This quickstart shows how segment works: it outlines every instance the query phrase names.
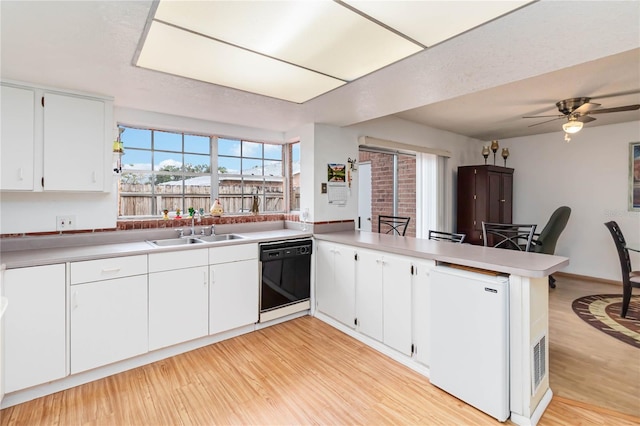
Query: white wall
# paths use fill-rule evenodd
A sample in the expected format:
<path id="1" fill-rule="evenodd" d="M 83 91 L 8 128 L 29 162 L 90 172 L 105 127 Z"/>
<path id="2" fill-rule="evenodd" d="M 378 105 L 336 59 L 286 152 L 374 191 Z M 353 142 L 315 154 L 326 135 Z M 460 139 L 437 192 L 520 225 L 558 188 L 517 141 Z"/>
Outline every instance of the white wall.
<path id="1" fill-rule="evenodd" d="M 570 265 L 563 271 L 576 274 L 620 281 L 620 266 L 613 241 L 604 223 L 613 220 L 618 223 L 628 242 L 640 243 L 640 212 L 628 211 L 629 167 L 629 142 L 640 142 L 640 121 L 613 125 L 594 127 L 585 126 L 569 143 L 564 142 L 562 132 L 504 140 L 500 140 L 500 147 L 509 147 L 510 155 L 506 165 L 515 168 L 514 179 L 514 222 L 538 224 L 540 231 L 554 210 L 563 204 L 572 208 L 570 220 L 556 247 L 556 254 L 570 257 Z M 640 268 L 640 255 L 632 253 L 631 261 L 635 269 Z"/>

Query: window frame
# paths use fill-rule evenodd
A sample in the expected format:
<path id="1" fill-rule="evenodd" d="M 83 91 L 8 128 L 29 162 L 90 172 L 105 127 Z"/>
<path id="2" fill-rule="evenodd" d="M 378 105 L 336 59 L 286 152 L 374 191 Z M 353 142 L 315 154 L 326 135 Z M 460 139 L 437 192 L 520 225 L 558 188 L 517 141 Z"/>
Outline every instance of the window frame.
<path id="1" fill-rule="evenodd" d="M 243 174 L 242 166 L 238 174 L 229 174 L 230 177 L 239 179 L 240 187 L 241 206 L 247 206 L 247 199 L 254 194 L 247 192 L 247 188 L 256 185 L 246 183 L 250 177 L 254 177 L 259 180 L 260 191 L 260 214 L 267 214 L 287 213 L 291 211 L 290 198 L 292 175 L 293 171 L 289 160 L 292 144 L 300 142 L 296 141 L 282 143 L 261 141 L 236 137 L 229 137 L 188 131 L 168 130 L 122 123 L 117 123 L 118 128 L 128 128 L 150 132 L 150 148 L 124 146 L 125 154 L 132 151 L 149 152 L 150 158 L 150 169 L 127 167 L 126 158 L 122 160 L 122 169 L 117 187 L 118 207 L 118 219 L 141 219 L 162 217 L 158 200 L 162 195 L 157 192 L 155 180 L 157 176 L 166 176 L 179 175 L 182 179 L 181 190 L 179 195 L 182 205 L 181 210 L 187 209 L 186 200 L 190 195 L 186 190 L 184 180 L 200 176 L 210 176 L 210 187 L 208 205 L 211 206 L 216 198 L 220 198 L 220 173 L 216 173 L 220 164 L 220 157 L 239 158 L 241 163 L 245 160 L 260 160 L 262 167 L 262 175 Z M 184 170 L 186 155 L 207 155 L 200 152 L 185 151 L 185 139 L 188 136 L 204 137 L 209 139 L 209 156 L 210 172 L 193 172 Z M 261 157 L 241 154 L 237 157 L 229 155 L 219 155 L 219 143 L 220 139 L 239 141 L 242 147 L 245 143 L 260 145 Z M 139 197 L 149 199 L 151 214 L 131 215 L 121 215 L 123 197 Z M 161 153 L 180 154 L 182 165 L 180 171 L 167 171 L 155 170 L 155 153 Z M 162 132 L 180 135 L 181 139 L 181 151 L 175 151 L 164 149 L 155 149 L 155 132 Z M 151 192 L 122 192 L 122 177 L 128 174 L 143 177 L 151 187 Z M 282 205 L 280 209 L 264 211 L 263 207 L 269 197 L 267 189 L 268 181 L 278 182 L 282 190 L 275 193 L 280 195 L 272 198 Z M 277 161 L 281 163 L 282 176 L 269 174 L 265 174 L 265 167 L 271 161 Z M 277 146 L 281 147 L 280 159 L 271 158 L 265 153 L 267 145 Z M 239 215 L 252 214 L 243 207 L 242 211 L 226 212 L 228 214 Z M 205 214 L 210 213 L 205 207 Z"/>

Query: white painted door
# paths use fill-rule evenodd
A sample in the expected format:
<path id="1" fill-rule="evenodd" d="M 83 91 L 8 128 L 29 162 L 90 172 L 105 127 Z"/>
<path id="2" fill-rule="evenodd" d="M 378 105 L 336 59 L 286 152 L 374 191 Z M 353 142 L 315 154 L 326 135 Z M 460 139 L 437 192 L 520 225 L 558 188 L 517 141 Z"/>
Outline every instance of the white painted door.
<path id="1" fill-rule="evenodd" d="M 422 364 L 430 366 L 430 336 L 429 332 L 430 328 L 429 322 L 430 314 L 430 289 L 429 285 L 430 275 L 430 271 L 435 265 L 435 261 L 417 260 L 414 264 L 412 308 L 413 318 L 413 342 L 415 346 L 415 359 Z"/>
<path id="2" fill-rule="evenodd" d="M 12 269 L 4 271 L 4 294 L 9 303 L 4 318 L 4 368 L 5 392 L 8 393 L 62 378 L 66 376 L 66 313 L 65 264 Z"/>
<path id="3" fill-rule="evenodd" d="M 71 373 L 77 373 L 148 352 L 148 306 L 147 275 L 134 276 L 71 286 L 71 327 L 70 331 L 71 363 Z"/>
<path id="4" fill-rule="evenodd" d="M 356 262 L 356 306 L 357 328 L 358 331 L 380 341 L 383 341 L 383 303 L 382 276 L 383 258 L 382 253 L 365 250 L 358 250 L 358 259 Z"/>
<path id="5" fill-rule="evenodd" d="M 44 107 L 44 190 L 87 191 L 102 191 L 104 187 L 105 151 L 105 102 L 97 99 L 84 98 L 59 94 L 46 93 Z"/>
<path id="6" fill-rule="evenodd" d="M 350 247 L 332 244 L 320 240 L 316 247 L 316 290 L 317 310 L 354 329 L 355 309 L 355 269 L 354 250 Z"/>
<path id="7" fill-rule="evenodd" d="M 208 335 L 209 318 L 208 313 L 208 299 L 209 287 L 207 266 L 154 273 L 149 274 L 149 350 L 154 350 Z"/>
<path id="8" fill-rule="evenodd" d="M 209 335 L 256 323 L 259 315 L 259 264 L 257 259 L 211 265 L 209 273 L 210 284 L 209 291 Z"/>
<path id="9" fill-rule="evenodd" d="M 30 191 L 34 189 L 34 116 L 35 94 L 33 90 L 7 86 L 2 85 L 0 94 L 1 106 L 0 110 L 1 114 L 0 123 L 1 121 L 0 154 L 1 163 L 0 190 L 25 190 Z"/>
<path id="10" fill-rule="evenodd" d="M 393 256 L 385 254 L 383 258 L 382 276 L 383 286 L 383 342 L 387 345 L 408 356 L 412 354 L 412 317 L 411 313 L 412 301 L 412 266 L 410 258 L 399 256 Z"/>
<path id="11" fill-rule="evenodd" d="M 371 217 L 372 216 L 371 212 L 372 208 L 371 201 L 372 188 L 371 179 L 371 163 L 363 163 L 358 166 L 359 179 L 358 202 L 359 228 L 362 231 L 371 232 L 372 228 Z"/>

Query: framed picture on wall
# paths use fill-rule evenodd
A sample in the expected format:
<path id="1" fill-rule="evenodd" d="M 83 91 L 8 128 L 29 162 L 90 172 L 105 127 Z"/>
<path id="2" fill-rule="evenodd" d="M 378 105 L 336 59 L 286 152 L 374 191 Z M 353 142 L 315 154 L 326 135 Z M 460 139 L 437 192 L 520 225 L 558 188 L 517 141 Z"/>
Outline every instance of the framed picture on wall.
<path id="1" fill-rule="evenodd" d="M 629 211 L 640 211 L 640 142 L 630 142 L 629 157 Z"/>

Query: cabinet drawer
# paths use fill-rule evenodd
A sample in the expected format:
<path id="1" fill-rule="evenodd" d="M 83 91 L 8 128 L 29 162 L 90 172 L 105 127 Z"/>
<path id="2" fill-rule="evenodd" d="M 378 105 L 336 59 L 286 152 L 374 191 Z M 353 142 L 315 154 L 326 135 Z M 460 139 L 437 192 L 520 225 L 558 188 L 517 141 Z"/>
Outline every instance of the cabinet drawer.
<path id="1" fill-rule="evenodd" d="M 133 256 L 112 258 L 78 262 L 72 262 L 70 266 L 70 275 L 71 285 L 82 283 L 139 275 L 147 273 L 147 255 L 137 255 Z"/>
<path id="2" fill-rule="evenodd" d="M 149 254 L 149 272 L 156 272 L 179 269 L 189 268 L 199 266 L 206 266 L 208 263 L 208 250 L 206 249 L 184 250 L 171 252 L 155 253 Z"/>
<path id="3" fill-rule="evenodd" d="M 218 247 L 209 249 L 209 264 L 217 264 L 258 258 L 258 244 L 240 244 L 230 246 Z"/>

